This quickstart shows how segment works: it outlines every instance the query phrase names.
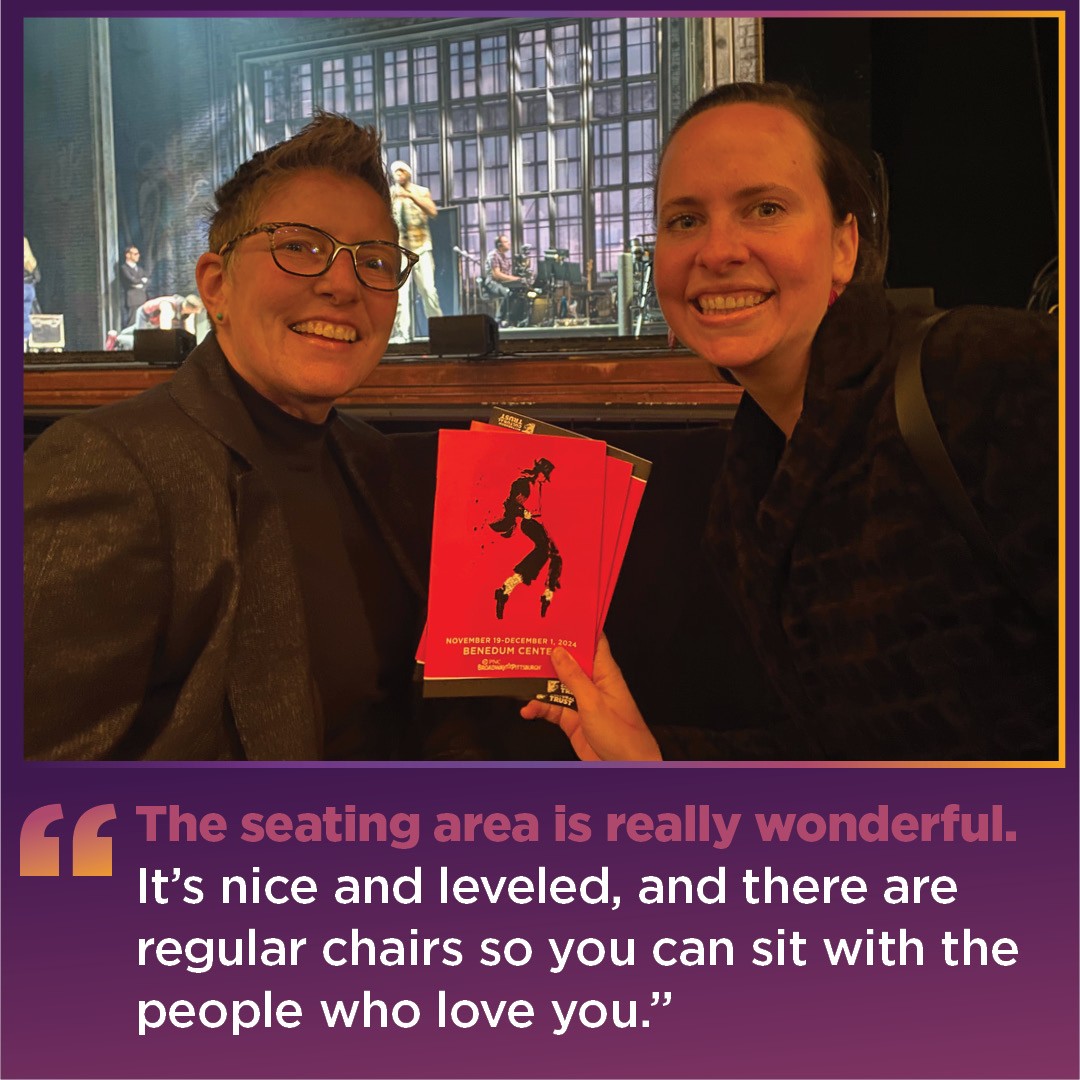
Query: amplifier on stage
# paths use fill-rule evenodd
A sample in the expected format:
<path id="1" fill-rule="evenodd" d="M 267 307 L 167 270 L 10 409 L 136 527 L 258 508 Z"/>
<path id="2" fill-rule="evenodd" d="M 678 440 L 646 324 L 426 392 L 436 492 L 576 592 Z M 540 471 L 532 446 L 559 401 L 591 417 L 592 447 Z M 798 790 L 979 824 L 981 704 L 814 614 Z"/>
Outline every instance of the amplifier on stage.
<path id="1" fill-rule="evenodd" d="M 196 338 L 186 330 L 175 328 L 166 330 L 156 329 L 135 329 L 134 334 L 134 344 L 133 349 L 136 362 L 153 366 L 179 366 L 187 355 L 196 345 Z"/>
<path id="2" fill-rule="evenodd" d="M 36 313 L 30 315 L 31 331 L 27 349 L 33 352 L 56 351 L 63 351 L 65 347 L 64 316 L 60 314 L 46 314 Z"/>
<path id="3" fill-rule="evenodd" d="M 497 322 L 488 315 L 472 315 L 433 317 L 429 320 L 429 340 L 431 353 L 439 356 L 456 355 L 479 359 L 497 356 L 499 339 Z"/>

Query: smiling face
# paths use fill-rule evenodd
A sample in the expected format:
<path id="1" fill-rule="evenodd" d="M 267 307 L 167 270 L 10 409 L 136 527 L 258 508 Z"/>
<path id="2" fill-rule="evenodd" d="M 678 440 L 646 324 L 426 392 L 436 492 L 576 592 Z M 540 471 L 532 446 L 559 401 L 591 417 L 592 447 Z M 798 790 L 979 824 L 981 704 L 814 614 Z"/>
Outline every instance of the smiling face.
<path id="1" fill-rule="evenodd" d="M 765 380 L 801 386 L 809 361 L 810 344 L 827 309 L 830 291 L 850 282 L 857 253 L 857 229 L 853 218 L 837 226 L 819 170 L 817 145 L 801 120 L 780 106 L 742 103 L 716 106 L 688 121 L 673 137 L 662 160 L 657 196 L 657 236 L 653 261 L 657 295 L 669 327 L 684 344 L 715 365 L 731 369 L 744 384 Z"/>
<path id="2" fill-rule="evenodd" d="M 201 293 L 212 316 L 218 342 L 233 369 L 261 394 L 290 414 L 316 423 L 324 419 L 334 401 L 363 382 L 383 356 L 394 323 L 398 293 L 373 290 L 359 283 L 349 251 L 340 251 L 328 272 L 313 278 L 286 273 L 273 262 L 268 234 L 258 233 L 241 241 L 230 251 L 227 262 L 214 252 L 200 258 L 197 273 Z M 258 211 L 257 222 L 296 222 L 316 226 L 344 242 L 367 240 L 397 241 L 397 231 L 381 198 L 365 181 L 323 170 L 300 170 L 272 190 Z"/>

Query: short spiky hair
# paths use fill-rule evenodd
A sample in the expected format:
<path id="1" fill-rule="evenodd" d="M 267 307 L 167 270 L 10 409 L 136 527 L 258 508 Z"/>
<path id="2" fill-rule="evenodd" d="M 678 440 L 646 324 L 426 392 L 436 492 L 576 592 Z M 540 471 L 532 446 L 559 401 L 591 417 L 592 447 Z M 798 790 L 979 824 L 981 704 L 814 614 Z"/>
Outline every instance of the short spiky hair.
<path id="1" fill-rule="evenodd" d="M 215 206 L 211 209 L 208 247 L 216 253 L 234 237 L 256 225 L 259 208 L 274 189 L 296 171 L 310 169 L 324 169 L 365 182 L 379 195 L 390 214 L 391 202 L 378 131 L 371 127 L 361 127 L 345 116 L 317 110 L 313 120 L 293 137 L 255 154 L 215 191 Z"/>

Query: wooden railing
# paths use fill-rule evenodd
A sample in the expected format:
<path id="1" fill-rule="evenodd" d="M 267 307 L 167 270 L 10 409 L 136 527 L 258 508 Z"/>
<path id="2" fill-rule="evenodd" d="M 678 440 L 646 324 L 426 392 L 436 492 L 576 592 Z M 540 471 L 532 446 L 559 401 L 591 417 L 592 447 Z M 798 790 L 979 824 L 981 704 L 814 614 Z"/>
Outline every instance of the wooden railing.
<path id="1" fill-rule="evenodd" d="M 532 409 L 546 419 L 557 416 L 636 420 L 706 420 L 731 418 L 742 391 L 723 381 L 709 363 L 683 352 L 614 350 L 582 351 L 539 352 L 481 360 L 403 359 L 381 363 L 364 384 L 341 399 L 339 405 L 349 411 L 370 418 L 448 419 L 471 415 L 493 403 Z M 44 364 L 32 353 L 24 377 L 24 406 L 27 417 L 44 420 L 131 397 L 170 378 L 174 370 L 117 362 L 112 354 L 63 354 Z"/>

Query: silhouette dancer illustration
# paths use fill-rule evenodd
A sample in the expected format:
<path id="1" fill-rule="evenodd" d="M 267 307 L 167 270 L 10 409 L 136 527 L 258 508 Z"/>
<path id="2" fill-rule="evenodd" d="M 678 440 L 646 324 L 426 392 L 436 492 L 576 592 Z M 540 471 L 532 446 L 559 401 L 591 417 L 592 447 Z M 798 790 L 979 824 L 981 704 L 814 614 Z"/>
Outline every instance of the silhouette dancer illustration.
<path id="1" fill-rule="evenodd" d="M 561 582 L 563 559 L 555 543 L 549 535 L 542 521 L 542 494 L 555 466 L 548 459 L 540 458 L 513 481 L 503 505 L 504 513 L 500 520 L 489 524 L 490 528 L 505 538 L 510 538 L 518 527 L 523 535 L 532 542 L 533 548 L 513 569 L 513 573 L 495 591 L 496 617 L 502 619 L 510 595 L 519 584 L 529 585 L 537 579 L 547 565 L 545 587 L 540 598 L 540 615 L 544 618 Z"/>

